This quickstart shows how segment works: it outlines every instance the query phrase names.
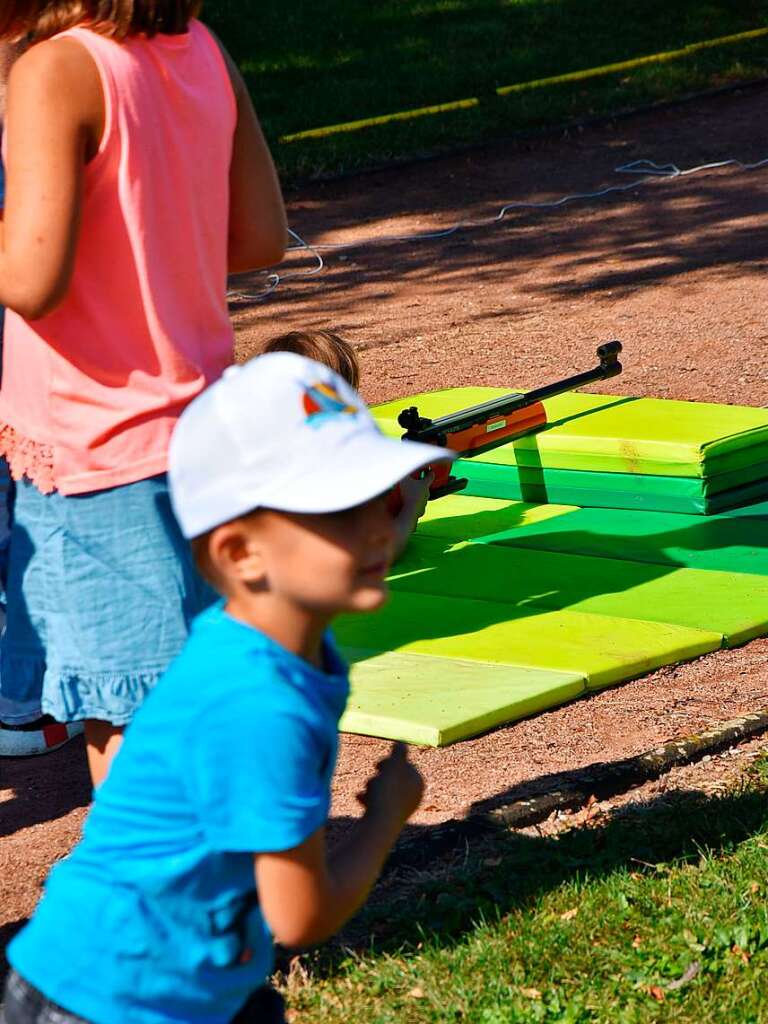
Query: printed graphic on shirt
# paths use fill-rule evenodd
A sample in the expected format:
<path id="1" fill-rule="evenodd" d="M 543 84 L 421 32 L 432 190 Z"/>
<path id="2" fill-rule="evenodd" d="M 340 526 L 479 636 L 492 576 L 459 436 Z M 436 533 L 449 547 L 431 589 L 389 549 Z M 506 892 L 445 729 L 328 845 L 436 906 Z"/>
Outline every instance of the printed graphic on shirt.
<path id="1" fill-rule="evenodd" d="M 303 398 L 303 406 L 306 413 L 306 421 L 309 426 L 316 427 L 327 421 L 340 415 L 349 415 L 356 416 L 360 411 L 357 406 L 347 403 L 339 394 L 332 384 L 318 382 L 305 386 Z"/>

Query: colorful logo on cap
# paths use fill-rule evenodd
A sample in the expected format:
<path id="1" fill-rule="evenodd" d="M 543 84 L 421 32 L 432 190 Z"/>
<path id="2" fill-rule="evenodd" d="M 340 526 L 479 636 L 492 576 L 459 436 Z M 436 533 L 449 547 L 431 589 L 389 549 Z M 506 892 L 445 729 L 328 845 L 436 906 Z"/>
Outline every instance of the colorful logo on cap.
<path id="1" fill-rule="evenodd" d="M 349 415 L 356 416 L 360 410 L 357 406 L 347 403 L 339 394 L 332 384 L 318 382 L 304 387 L 303 405 L 306 416 L 306 422 L 311 426 L 316 427 L 327 421 L 340 415 Z"/>

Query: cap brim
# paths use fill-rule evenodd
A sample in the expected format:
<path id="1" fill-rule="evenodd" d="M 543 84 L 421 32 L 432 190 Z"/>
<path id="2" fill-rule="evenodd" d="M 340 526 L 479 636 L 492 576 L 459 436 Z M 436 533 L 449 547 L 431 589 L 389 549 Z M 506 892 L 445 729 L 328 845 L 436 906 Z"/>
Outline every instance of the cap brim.
<path id="1" fill-rule="evenodd" d="M 345 441 L 334 470 L 332 480 L 328 477 L 326 460 L 318 457 L 316 470 L 305 471 L 301 478 L 263 491 L 261 505 L 281 511 L 299 513 L 330 513 L 347 509 L 362 504 L 391 489 L 403 479 L 431 464 L 454 460 L 455 454 L 448 449 L 409 441 L 399 441 L 383 436 L 366 432 L 352 435 Z"/>

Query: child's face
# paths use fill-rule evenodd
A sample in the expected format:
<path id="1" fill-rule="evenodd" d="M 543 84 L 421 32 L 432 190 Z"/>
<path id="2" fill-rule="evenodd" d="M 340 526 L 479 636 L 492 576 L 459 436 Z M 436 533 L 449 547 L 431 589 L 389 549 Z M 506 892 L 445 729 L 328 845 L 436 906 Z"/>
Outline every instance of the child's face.
<path id="1" fill-rule="evenodd" d="M 395 541 L 394 523 L 383 496 L 345 511 L 327 514 L 294 514 L 264 510 L 258 517 L 255 527 L 261 542 L 265 581 L 269 591 L 309 611 L 324 615 L 334 615 L 341 612 L 374 610 L 383 604 L 387 595 L 386 575 L 393 557 Z"/>

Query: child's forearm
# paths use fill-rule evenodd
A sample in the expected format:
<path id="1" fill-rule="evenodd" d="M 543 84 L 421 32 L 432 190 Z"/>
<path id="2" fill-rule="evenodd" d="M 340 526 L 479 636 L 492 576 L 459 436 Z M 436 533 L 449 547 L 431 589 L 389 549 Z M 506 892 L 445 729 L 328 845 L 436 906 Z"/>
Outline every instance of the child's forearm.
<path id="1" fill-rule="evenodd" d="M 336 932 L 362 905 L 380 872 L 385 859 L 402 827 L 404 819 L 397 816 L 367 812 L 354 826 L 345 840 L 328 858 L 325 847 L 325 830 L 321 829 L 300 846 L 283 854 L 255 856 L 256 880 L 262 911 L 277 941 L 288 947 L 299 948 L 323 941 Z"/>
<path id="2" fill-rule="evenodd" d="M 330 855 L 328 868 L 331 891 L 330 907 L 336 920 L 328 922 L 329 926 L 328 935 L 332 934 L 359 910 L 380 874 L 385 861 L 404 825 L 404 820 L 396 819 L 387 820 L 367 812 L 353 827 L 348 837 Z"/>
<path id="3" fill-rule="evenodd" d="M 328 857 L 326 850 L 325 827 L 320 828 L 294 849 L 271 854 L 255 854 L 256 881 L 263 914 L 275 937 L 286 946 L 303 946 L 327 939 L 359 909 L 379 874 L 385 859 L 407 819 L 419 804 L 423 791 L 423 779 L 408 758 L 404 743 L 395 743 L 389 755 L 379 762 L 358 798 L 366 810 L 345 841 Z"/>
<path id="4" fill-rule="evenodd" d="M 416 478 L 408 477 L 400 483 L 399 490 L 402 501 L 402 506 L 395 519 L 395 530 L 396 536 L 394 558 L 398 559 L 407 546 L 420 517 L 424 514 L 429 496 L 430 488 L 434 478 L 434 472 L 430 469 L 421 477 Z"/>

